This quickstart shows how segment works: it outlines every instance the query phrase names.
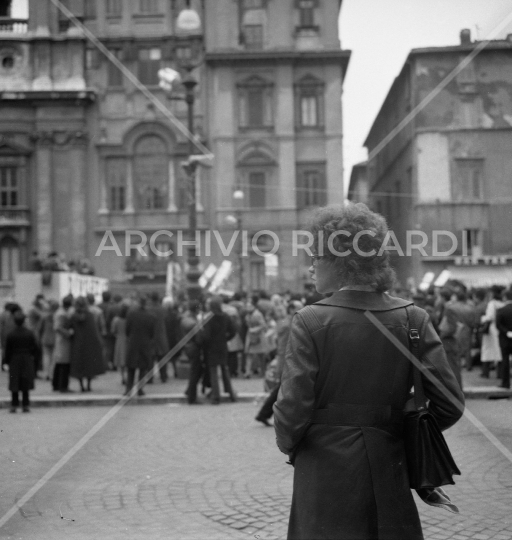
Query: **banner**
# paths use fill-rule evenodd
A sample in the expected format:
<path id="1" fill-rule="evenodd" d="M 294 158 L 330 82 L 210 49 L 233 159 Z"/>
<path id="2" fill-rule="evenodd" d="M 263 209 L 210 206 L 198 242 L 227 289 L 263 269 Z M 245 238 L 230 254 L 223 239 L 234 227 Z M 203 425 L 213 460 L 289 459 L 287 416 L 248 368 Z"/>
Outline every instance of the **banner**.
<path id="1" fill-rule="evenodd" d="M 278 277 L 279 261 L 277 255 L 273 254 L 265 254 L 264 258 L 265 270 L 265 276 L 270 277 Z"/>
<path id="2" fill-rule="evenodd" d="M 227 278 L 231 272 L 232 268 L 232 261 L 224 260 L 221 264 L 215 275 L 212 280 L 211 284 L 209 288 L 209 292 L 216 292 L 223 283 Z"/>

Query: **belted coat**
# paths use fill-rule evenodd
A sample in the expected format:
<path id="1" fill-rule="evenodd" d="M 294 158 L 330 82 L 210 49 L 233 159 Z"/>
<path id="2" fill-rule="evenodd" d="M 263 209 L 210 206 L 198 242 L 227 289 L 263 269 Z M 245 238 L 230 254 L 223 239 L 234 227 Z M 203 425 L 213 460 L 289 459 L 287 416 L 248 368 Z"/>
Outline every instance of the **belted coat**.
<path id="1" fill-rule="evenodd" d="M 336 292 L 330 297 L 299 311 L 293 318 L 279 394 L 274 409 L 277 443 L 281 451 L 291 456 L 295 466 L 292 503 L 288 534 L 288 539 L 385 540 L 423 540 L 418 513 L 409 487 L 402 432 L 401 416 L 412 386 L 412 365 L 364 314 L 367 309 L 408 348 L 408 316 L 404 307 L 413 303 L 382 293 L 347 290 Z M 420 350 L 422 363 L 457 400 L 464 402 L 463 394 L 448 363 L 441 342 L 423 309 L 411 307 L 421 337 Z M 463 413 L 434 385 L 423 376 L 425 394 L 430 400 L 429 408 L 442 429 L 449 428 Z M 318 420 L 319 414 L 329 417 L 329 421 Z"/>

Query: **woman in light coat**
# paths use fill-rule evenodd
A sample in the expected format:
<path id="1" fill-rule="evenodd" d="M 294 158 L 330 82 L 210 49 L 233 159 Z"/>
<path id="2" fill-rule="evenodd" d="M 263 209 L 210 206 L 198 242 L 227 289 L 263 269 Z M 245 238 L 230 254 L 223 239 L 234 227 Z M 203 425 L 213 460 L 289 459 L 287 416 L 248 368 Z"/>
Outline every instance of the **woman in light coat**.
<path id="1" fill-rule="evenodd" d="M 496 313 L 504 304 L 501 299 L 503 288 L 495 285 L 490 289 L 493 297 L 489 302 L 487 306 L 485 314 L 480 321 L 483 323 L 490 322 L 489 329 L 487 333 L 482 334 L 481 353 L 482 372 L 481 376 L 488 379 L 492 363 L 497 363 L 501 362 L 501 352 L 499 344 L 499 333 L 496 324 Z"/>
<path id="2" fill-rule="evenodd" d="M 246 310 L 246 322 L 248 330 L 246 336 L 245 347 L 246 359 L 246 371 L 244 375 L 245 378 L 251 378 L 251 372 L 258 372 L 263 377 L 265 372 L 266 364 L 266 357 L 268 350 L 265 334 L 267 327 L 264 316 L 256 306 L 259 296 L 254 296 L 251 303 L 247 303 Z"/>

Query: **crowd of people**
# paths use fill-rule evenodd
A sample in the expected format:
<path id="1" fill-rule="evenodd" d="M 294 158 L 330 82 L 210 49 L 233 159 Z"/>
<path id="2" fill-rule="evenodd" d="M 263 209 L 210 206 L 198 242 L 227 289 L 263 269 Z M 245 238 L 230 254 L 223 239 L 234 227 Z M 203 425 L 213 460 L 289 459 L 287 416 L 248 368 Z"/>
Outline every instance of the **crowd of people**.
<path id="1" fill-rule="evenodd" d="M 482 378 L 490 378 L 493 373 L 502 388 L 510 388 L 510 366 L 509 357 L 512 352 L 512 289 L 497 284 L 488 288 L 467 289 L 461 282 L 452 282 L 443 288 L 410 294 L 397 294 L 411 299 L 416 305 L 426 310 L 434 327 L 441 339 L 450 365 L 462 387 L 462 370 L 472 371 L 476 366 L 480 366 Z"/>
<path id="2" fill-rule="evenodd" d="M 138 396 L 144 396 L 144 383 L 153 383 L 154 366 L 209 312 L 213 315 L 194 337 L 165 362 L 159 362 L 157 373 L 162 384 L 168 381 L 170 366 L 174 377 L 178 376 L 178 358 L 188 361 L 189 382 L 186 392 L 188 403 L 198 403 L 198 387 L 212 404 L 220 403 L 219 377 L 232 402 L 237 400 L 231 379 L 261 377 L 275 398 L 284 355 L 285 342 L 283 331 L 289 325 L 290 313 L 320 297 L 307 289 L 303 295 L 286 294 L 269 296 L 264 291 L 250 296 L 237 293 L 230 297 L 209 296 L 204 303 L 182 301 L 177 303 L 154 292 L 148 295 L 137 295 L 127 298 L 104 291 L 101 303 L 96 304 L 94 295 L 74 298 L 69 294 L 59 302 L 38 294 L 25 314 L 16 302 L 7 302 L 0 316 L 0 342 L 2 354 L 2 369 L 9 369 L 9 389 L 12 394 L 12 413 L 19 407 L 19 392 L 23 393 L 23 411 L 29 411 L 29 391 L 34 388 L 35 379 L 50 381 L 54 392 L 71 393 L 70 378 L 78 381 L 81 392 L 91 392 L 93 379 L 111 370 L 118 372 L 127 396 L 136 388 Z M 11 335 L 21 328 L 26 342 L 21 355 L 17 351 L 21 346 L 12 347 Z M 265 425 L 273 407 L 270 403 L 269 412 L 258 417 Z"/>
<path id="3" fill-rule="evenodd" d="M 220 403 L 219 375 L 225 392 L 235 402 L 237 396 L 231 379 L 261 377 L 269 395 L 255 419 L 268 426 L 272 408 L 277 398 L 291 319 L 295 312 L 323 297 L 307 288 L 303 294 L 286 293 L 270 295 L 263 291 L 249 296 L 237 292 L 231 297 L 208 297 L 204 303 L 183 301 L 176 303 L 155 293 L 127 298 L 104 291 L 101 303 L 96 304 L 94 295 L 74 298 L 69 294 L 59 302 L 39 294 L 25 315 L 15 302 L 7 302 L 0 316 L 0 340 L 3 370 L 9 364 L 13 413 L 19 405 L 18 391 L 22 393 L 23 410 L 29 410 L 29 390 L 33 389 L 35 378 L 51 381 L 54 392 L 70 393 L 70 378 L 76 379 L 82 392 L 92 392 L 92 380 L 110 370 L 117 371 L 128 395 L 134 387 L 138 376 L 137 394 L 144 395 L 143 382 L 153 383 L 153 367 L 210 311 L 213 316 L 186 345 L 159 367 L 158 374 L 162 384 L 169 380 L 168 366 L 172 367 L 172 375 L 177 378 L 177 361 L 184 355 L 189 367 L 189 378 L 186 396 L 189 404 L 198 403 L 198 388 L 214 404 Z M 442 288 L 424 292 L 395 290 L 391 294 L 412 300 L 418 306 L 426 310 L 443 343 L 449 363 L 462 387 L 462 369 L 470 370 L 480 365 L 482 378 L 496 377 L 503 388 L 510 388 L 510 369 L 509 356 L 512 352 L 512 290 L 498 285 L 485 289 L 467 290 L 461 282 L 453 282 Z M 16 347 L 23 349 L 21 354 L 16 353 Z M 8 338 L 16 333 L 15 341 Z"/>

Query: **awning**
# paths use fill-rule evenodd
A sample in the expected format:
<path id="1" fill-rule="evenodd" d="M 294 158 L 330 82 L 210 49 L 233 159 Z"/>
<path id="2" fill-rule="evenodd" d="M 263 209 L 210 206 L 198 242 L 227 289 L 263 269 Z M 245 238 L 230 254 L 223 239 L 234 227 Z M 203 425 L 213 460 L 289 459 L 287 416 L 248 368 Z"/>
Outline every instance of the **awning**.
<path id="1" fill-rule="evenodd" d="M 478 288 L 489 287 L 493 285 L 502 285 L 507 287 L 512 284 L 512 266 L 463 266 L 450 266 L 446 269 L 450 272 L 449 279 L 459 280 L 469 288 Z"/>

